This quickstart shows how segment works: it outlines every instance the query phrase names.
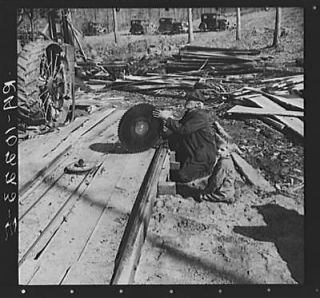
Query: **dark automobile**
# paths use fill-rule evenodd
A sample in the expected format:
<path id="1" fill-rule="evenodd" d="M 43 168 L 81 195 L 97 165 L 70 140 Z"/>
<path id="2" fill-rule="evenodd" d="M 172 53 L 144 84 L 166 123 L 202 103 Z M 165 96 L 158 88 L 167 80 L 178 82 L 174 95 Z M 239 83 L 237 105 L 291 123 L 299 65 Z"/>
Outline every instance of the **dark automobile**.
<path id="1" fill-rule="evenodd" d="M 181 22 L 175 22 L 174 23 L 173 18 L 160 18 L 158 32 L 162 34 L 177 34 L 183 32 L 183 27 Z"/>
<path id="2" fill-rule="evenodd" d="M 207 31 L 222 31 L 228 29 L 229 25 L 229 23 L 227 19 L 222 16 L 218 13 L 205 13 L 201 15 L 201 22 L 199 26 L 200 31 L 204 32 Z"/>
<path id="3" fill-rule="evenodd" d="M 144 31 L 144 29 L 142 24 L 142 20 L 134 19 L 136 20 L 131 20 L 131 25 L 130 30 L 129 32 L 134 35 L 138 35 L 146 33 Z"/>

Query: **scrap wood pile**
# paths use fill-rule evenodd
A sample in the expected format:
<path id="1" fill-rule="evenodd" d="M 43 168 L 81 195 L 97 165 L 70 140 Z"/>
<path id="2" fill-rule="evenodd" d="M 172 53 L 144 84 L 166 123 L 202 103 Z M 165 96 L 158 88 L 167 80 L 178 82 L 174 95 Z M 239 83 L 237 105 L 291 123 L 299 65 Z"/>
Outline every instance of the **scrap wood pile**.
<path id="1" fill-rule="evenodd" d="M 284 128 L 288 128 L 302 137 L 304 136 L 304 99 L 299 94 L 303 94 L 303 75 L 299 75 L 295 76 L 263 80 L 263 83 L 269 83 L 263 88 L 244 87 L 240 90 L 233 93 L 234 98 L 243 102 L 243 105 L 237 105 L 227 111 L 228 114 L 237 115 L 248 115 L 256 117 L 273 126 L 279 130 L 283 130 Z M 282 95 L 278 95 L 280 91 Z"/>
<path id="2" fill-rule="evenodd" d="M 77 62 L 76 69 L 76 73 L 79 78 L 86 80 L 88 85 L 105 84 L 110 84 L 119 77 L 123 77 L 124 74 L 128 73 L 128 64 L 124 61 L 114 61 L 106 63 L 100 63 L 93 61 L 89 60 L 85 62 Z"/>
<path id="3" fill-rule="evenodd" d="M 261 59 L 253 56 L 260 54 L 260 50 L 249 50 L 231 49 L 217 48 L 193 46 L 187 45 L 179 49 L 179 54 L 173 56 L 172 60 L 168 60 L 166 64 L 166 69 L 168 73 L 183 71 L 207 69 L 211 74 L 216 75 L 241 74 L 246 73 L 263 72 L 263 69 L 256 66 L 256 62 Z"/>

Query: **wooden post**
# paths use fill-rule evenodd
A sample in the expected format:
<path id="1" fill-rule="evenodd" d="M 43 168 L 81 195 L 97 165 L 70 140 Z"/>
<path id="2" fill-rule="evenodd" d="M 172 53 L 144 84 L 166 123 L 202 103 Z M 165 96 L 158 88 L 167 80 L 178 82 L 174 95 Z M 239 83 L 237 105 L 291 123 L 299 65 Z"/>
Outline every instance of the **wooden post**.
<path id="1" fill-rule="evenodd" d="M 278 47 L 279 43 L 279 39 L 281 27 L 281 8 L 277 7 L 276 10 L 276 15 L 275 28 L 273 42 L 272 46 L 274 47 Z"/>
<path id="2" fill-rule="evenodd" d="M 113 13 L 113 23 L 114 35 L 115 43 L 116 45 L 118 41 L 117 34 L 118 29 L 117 26 L 117 19 L 116 12 L 116 8 L 114 8 L 112 9 Z"/>
<path id="3" fill-rule="evenodd" d="M 241 38 L 241 21 L 240 12 L 240 8 L 235 9 L 237 10 L 237 15 L 236 20 L 237 24 L 236 33 L 236 40 L 240 40 Z"/>
<path id="4" fill-rule="evenodd" d="M 189 43 L 193 42 L 194 38 L 193 32 L 192 17 L 192 8 L 188 8 L 188 43 Z"/>

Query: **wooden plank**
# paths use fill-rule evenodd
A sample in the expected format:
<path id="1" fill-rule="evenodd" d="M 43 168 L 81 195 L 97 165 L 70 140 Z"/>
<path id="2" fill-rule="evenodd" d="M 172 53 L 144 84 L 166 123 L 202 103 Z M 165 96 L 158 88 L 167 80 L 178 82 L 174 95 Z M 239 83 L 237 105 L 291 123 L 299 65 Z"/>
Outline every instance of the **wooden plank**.
<path id="1" fill-rule="evenodd" d="M 63 217 L 63 210 L 67 205 L 71 206 L 74 201 L 80 185 L 85 180 L 86 176 L 82 175 L 72 175 L 64 174 L 64 167 L 69 164 L 77 158 L 81 158 L 87 162 L 91 162 L 97 164 L 104 159 L 105 153 L 88 149 L 92 143 L 89 139 L 80 143 L 80 147 L 75 149 L 68 162 L 56 169 L 54 177 L 61 177 L 55 184 L 49 186 L 42 184 L 23 201 L 24 204 L 19 208 L 20 219 L 19 230 L 20 243 L 19 244 L 19 259 L 21 263 L 26 258 L 26 254 L 30 254 L 35 244 L 43 235 L 44 231 L 48 230 L 50 226 L 59 225 Z M 109 129 L 105 129 L 104 134 L 95 138 L 95 142 L 104 141 L 108 141 L 108 135 L 112 135 L 117 132 L 117 122 Z"/>
<path id="2" fill-rule="evenodd" d="M 242 49 L 222 48 L 218 48 L 201 46 L 187 45 L 186 45 L 181 48 L 180 47 L 180 51 L 205 51 L 209 52 L 213 51 L 214 52 L 218 52 L 227 53 L 231 55 L 235 54 L 236 55 L 242 54 L 249 55 L 256 55 L 260 54 L 260 50 L 248 50 Z"/>
<path id="3" fill-rule="evenodd" d="M 19 149 L 19 157 L 23 160 L 32 154 L 37 155 L 40 157 L 42 156 L 58 145 L 61 141 L 68 137 L 72 132 L 78 129 L 84 125 L 88 121 L 88 117 L 79 117 L 73 122 L 50 133 L 43 135 L 42 134 L 40 139 L 39 136 L 35 136 L 34 138 L 26 140 L 18 145 Z"/>
<path id="4" fill-rule="evenodd" d="M 257 117 L 259 118 L 264 122 L 269 125 L 270 125 L 279 130 L 282 130 L 287 126 L 282 123 L 276 120 L 269 117 L 265 117 L 261 116 L 263 117 Z"/>
<path id="5" fill-rule="evenodd" d="M 137 91 L 144 91 L 162 89 L 182 89 L 186 88 L 191 89 L 194 87 L 190 85 L 178 84 L 158 84 L 160 85 L 156 85 L 138 86 L 129 86 L 131 85 L 125 86 L 116 86 L 112 88 L 120 90 Z"/>
<path id="6" fill-rule="evenodd" d="M 113 192 L 107 208 L 104 212 L 95 229 L 88 243 L 77 262 L 72 265 L 62 283 L 63 284 L 109 284 L 111 279 L 114 267 L 114 262 L 125 227 L 126 222 L 130 213 L 140 187 L 155 150 L 151 149 L 140 153 L 132 154 L 130 160 L 127 164 L 125 170 L 126 174 L 117 183 Z"/>
<path id="7" fill-rule="evenodd" d="M 299 117 L 303 117 L 304 113 L 303 112 L 295 111 L 283 111 L 269 110 L 262 108 L 254 108 L 243 106 L 237 105 L 227 111 L 227 113 L 236 114 L 240 114 L 257 115 L 261 115 L 268 116 L 273 115 L 284 116 Z"/>
<path id="8" fill-rule="evenodd" d="M 20 195 L 24 193 L 31 186 L 35 180 L 43 175 L 49 168 L 53 167 L 62 155 L 71 148 L 73 143 L 80 140 L 78 139 L 84 135 L 110 115 L 115 109 L 108 109 L 94 115 L 97 117 L 92 117 L 87 122 L 83 122 L 79 125 L 73 131 L 67 130 L 68 134 L 62 134 L 62 138 L 58 138 L 58 141 L 51 143 L 37 146 L 37 150 L 31 154 L 26 151 L 19 151 L 18 158 L 19 156 L 19 191 Z M 37 157 L 31 159 L 30 156 Z M 54 134 L 50 136 L 53 138 Z"/>
<path id="9" fill-rule="evenodd" d="M 287 80 L 295 82 L 293 81 L 299 81 L 304 78 L 304 75 L 303 74 L 299 74 L 297 75 L 288 76 L 284 77 L 280 77 L 268 79 L 261 80 L 262 83 L 266 83 L 276 81 L 280 81 Z"/>
<path id="10" fill-rule="evenodd" d="M 278 96 L 268 93 L 265 92 L 259 89 L 254 88 L 250 87 L 244 87 L 245 89 L 262 94 L 263 95 L 266 97 L 271 99 L 277 103 L 283 104 L 284 105 L 290 109 L 291 108 L 298 108 L 302 110 L 304 109 L 304 101 L 301 97 L 301 99 L 291 100 L 287 98 Z"/>
<path id="11" fill-rule="evenodd" d="M 43 253 L 40 257 L 40 268 L 29 283 L 33 285 L 60 284 L 70 267 L 77 261 L 90 238 L 113 193 L 114 187 L 125 171 L 126 164 L 129 160 L 129 155 L 116 154 L 106 159 L 98 173 L 95 177 L 73 209 L 64 223 L 57 232 Z"/>
<path id="12" fill-rule="evenodd" d="M 304 122 L 299 119 L 294 117 L 284 116 L 272 116 L 277 120 L 278 120 L 283 123 L 301 136 L 304 136 Z M 263 96 L 259 95 L 256 96 L 258 97 L 248 97 L 247 100 L 256 104 L 261 107 L 266 108 L 274 109 L 285 110 L 284 108 L 280 107 L 280 106 L 269 99 Z"/>
<path id="13" fill-rule="evenodd" d="M 260 173 L 244 160 L 240 155 L 235 152 L 232 152 L 231 155 L 236 166 L 241 173 L 251 184 L 255 186 L 259 189 L 263 191 L 270 192 L 274 191 L 275 189 L 267 180 L 262 177 Z"/>
<path id="14" fill-rule="evenodd" d="M 167 154 L 167 149 L 163 147 L 157 148 L 157 150 L 149 168 L 144 181 L 141 187 L 129 219 L 116 259 L 114 273 L 112 277 L 111 284 L 128 284 L 133 283 L 135 272 L 140 256 L 142 246 L 146 235 L 149 222 L 151 216 L 153 203 L 156 195 L 157 187 L 157 182 L 161 171 L 162 165 Z"/>

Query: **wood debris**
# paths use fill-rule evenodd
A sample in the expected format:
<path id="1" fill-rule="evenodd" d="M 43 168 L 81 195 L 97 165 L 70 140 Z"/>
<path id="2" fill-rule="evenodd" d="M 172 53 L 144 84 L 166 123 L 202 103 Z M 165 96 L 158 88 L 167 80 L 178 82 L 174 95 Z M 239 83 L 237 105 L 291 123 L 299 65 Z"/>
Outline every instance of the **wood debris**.
<path id="1" fill-rule="evenodd" d="M 281 96 L 272 94 L 272 90 L 274 90 L 275 86 L 281 90 L 287 90 L 291 86 L 297 84 L 303 84 L 303 75 L 297 75 L 293 76 L 263 80 L 261 82 L 266 84 L 271 83 L 273 84 L 262 88 L 245 87 L 233 93 L 236 99 L 255 105 L 257 107 L 240 106 L 238 105 L 227 111 L 227 113 L 234 114 L 248 114 L 258 116 L 262 120 L 271 125 L 272 125 L 281 130 L 285 127 L 287 127 L 302 137 L 304 136 L 304 124 L 303 120 L 304 114 L 304 99 L 298 95 L 292 96 L 293 95 Z M 304 89 L 299 89 L 302 93 Z"/>

